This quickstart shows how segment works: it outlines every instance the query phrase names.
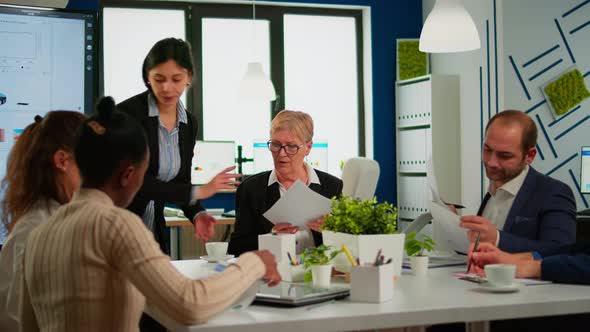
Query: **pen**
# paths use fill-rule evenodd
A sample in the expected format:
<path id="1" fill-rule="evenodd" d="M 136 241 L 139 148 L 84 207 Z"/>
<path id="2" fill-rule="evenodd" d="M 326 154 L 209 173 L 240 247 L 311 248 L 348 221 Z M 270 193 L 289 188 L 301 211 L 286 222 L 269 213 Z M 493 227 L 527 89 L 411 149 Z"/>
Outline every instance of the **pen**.
<path id="1" fill-rule="evenodd" d="M 480 239 L 481 233 L 482 232 L 478 232 L 477 235 L 475 243 L 473 249 L 472 254 L 476 252 Z M 471 265 L 472 265 L 472 260 L 470 257 L 468 264 L 466 273 L 469 273 Z"/>
<path id="2" fill-rule="evenodd" d="M 357 264 L 355 260 L 353 258 L 347 247 L 343 243 L 342 248 L 342 249 L 352 266 L 356 266 Z"/>
<path id="3" fill-rule="evenodd" d="M 381 255 L 382 249 L 379 249 L 375 258 L 373 265 L 376 266 L 378 263 L 379 259 Z"/>

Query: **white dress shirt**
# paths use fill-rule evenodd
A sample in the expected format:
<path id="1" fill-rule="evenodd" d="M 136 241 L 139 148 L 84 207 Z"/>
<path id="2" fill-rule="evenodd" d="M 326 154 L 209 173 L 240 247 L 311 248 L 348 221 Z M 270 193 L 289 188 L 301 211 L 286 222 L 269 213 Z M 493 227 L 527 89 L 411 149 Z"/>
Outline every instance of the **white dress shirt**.
<path id="1" fill-rule="evenodd" d="M 18 315 L 20 296 L 20 291 L 22 272 L 22 259 L 27 238 L 33 229 L 37 226 L 47 221 L 59 207 L 59 203 L 50 199 L 47 203 L 43 202 L 39 202 L 33 205 L 31 209 L 20 218 L 8 236 L 0 253 L 0 331 L 18 331 Z"/>
<path id="2" fill-rule="evenodd" d="M 491 183 L 488 187 L 488 192 L 491 196 L 486 205 L 482 214 L 482 216 L 491 221 L 495 225 L 497 232 L 496 247 L 500 240 L 500 231 L 504 226 L 508 215 L 513 204 L 515 198 L 522 186 L 530 168 L 527 164 L 520 174 L 500 187 L 496 189 L 496 193 L 492 195 L 491 188 Z"/>
<path id="3" fill-rule="evenodd" d="M 314 246 L 313 236 L 310 229 L 300 229 L 296 234 L 296 254 L 300 254 L 307 248 Z M 311 183 L 320 184 L 319 178 L 315 170 L 311 166 L 306 163 L 303 164 L 306 168 L 308 176 L 308 181 L 306 184 L 308 187 Z M 287 190 L 284 185 L 279 182 L 277 176 L 276 171 L 273 169 L 269 175 L 268 186 L 270 186 L 276 182 L 279 184 L 279 191 L 281 198 Z"/>

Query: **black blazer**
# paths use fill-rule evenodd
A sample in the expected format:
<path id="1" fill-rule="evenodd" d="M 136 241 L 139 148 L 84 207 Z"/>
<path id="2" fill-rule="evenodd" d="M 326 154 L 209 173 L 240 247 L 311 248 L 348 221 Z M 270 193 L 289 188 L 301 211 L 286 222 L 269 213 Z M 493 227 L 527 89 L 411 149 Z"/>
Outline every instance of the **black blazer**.
<path id="1" fill-rule="evenodd" d="M 188 219 L 192 221 L 197 213 L 204 210 L 199 202 L 193 205 L 189 205 L 192 191 L 191 178 L 191 164 L 193 156 L 193 151 L 197 136 L 198 126 L 196 119 L 191 113 L 187 112 L 187 124 L 179 123 L 179 141 L 181 164 L 179 172 L 175 178 L 168 182 L 164 182 L 157 179 L 159 167 L 159 144 L 158 140 L 159 118 L 148 116 L 148 90 L 118 104 L 117 108 L 135 118 L 143 127 L 147 135 L 150 154 L 149 166 L 144 178 L 144 182 L 128 209 L 136 214 L 141 218 L 149 201 L 154 200 L 155 204 L 154 235 L 164 253 L 170 254 L 169 236 L 165 226 L 163 211 L 165 203 L 171 203 L 181 207 Z"/>
<path id="2" fill-rule="evenodd" d="M 258 235 L 269 233 L 274 225 L 262 215 L 280 198 L 279 184 L 275 183 L 268 187 L 268 181 L 271 171 L 267 171 L 255 175 L 245 180 L 238 186 L 236 196 L 236 216 L 235 229 L 231 237 L 229 244 L 228 252 L 235 255 L 239 255 L 245 252 L 258 249 Z M 329 174 L 316 170 L 320 184 L 310 184 L 309 188 L 323 196 L 329 198 L 341 195 L 343 184 L 341 180 Z M 321 234 L 313 231 L 315 245 L 322 244 Z"/>

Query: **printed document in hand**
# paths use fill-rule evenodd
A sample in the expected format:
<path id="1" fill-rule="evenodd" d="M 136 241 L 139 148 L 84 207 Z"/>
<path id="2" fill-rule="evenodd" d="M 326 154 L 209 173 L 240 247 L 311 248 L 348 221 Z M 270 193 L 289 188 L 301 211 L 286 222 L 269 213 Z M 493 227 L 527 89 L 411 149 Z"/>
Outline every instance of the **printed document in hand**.
<path id="1" fill-rule="evenodd" d="M 429 194 L 430 201 L 439 203 L 443 204 L 443 202 L 441 198 L 440 197 L 437 186 L 437 183 L 432 160 L 432 156 L 428 156 L 426 163 L 427 173 L 427 183 L 429 190 Z"/>
<path id="2" fill-rule="evenodd" d="M 460 220 L 460 216 L 451 211 L 447 206 L 442 203 L 433 202 L 429 202 L 430 213 L 432 214 L 435 231 L 438 235 L 438 241 L 443 240 L 442 246 L 461 253 L 467 253 L 469 248 L 470 242 L 467 236 L 467 231 L 464 229 L 459 227 Z"/>
<path id="3" fill-rule="evenodd" d="M 331 200 L 321 195 L 310 189 L 301 181 L 297 180 L 287 192 L 267 211 L 262 215 L 274 224 L 281 223 L 289 223 L 295 226 L 304 226 L 306 222 L 331 213 Z"/>

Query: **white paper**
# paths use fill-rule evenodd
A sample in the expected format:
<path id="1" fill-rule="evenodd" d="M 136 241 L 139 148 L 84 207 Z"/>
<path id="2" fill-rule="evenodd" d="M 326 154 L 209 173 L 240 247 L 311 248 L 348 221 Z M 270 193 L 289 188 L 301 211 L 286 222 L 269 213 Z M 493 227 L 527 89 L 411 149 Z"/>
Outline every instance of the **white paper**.
<path id="1" fill-rule="evenodd" d="M 441 203 L 431 202 L 428 205 L 433 218 L 433 225 L 438 238 L 434 241 L 443 241 L 442 246 L 451 250 L 467 254 L 470 242 L 467 236 L 467 231 L 459 226 L 460 220 L 460 216 L 454 213 L 445 205 Z"/>
<path id="2" fill-rule="evenodd" d="M 289 223 L 295 226 L 304 226 L 306 222 L 316 219 L 331 212 L 331 200 L 321 195 L 310 189 L 301 181 L 297 180 L 285 194 L 267 211 L 262 215 L 274 224 L 283 223 Z"/>
<path id="3" fill-rule="evenodd" d="M 426 165 L 427 171 L 427 183 L 429 190 L 429 200 L 433 202 L 443 203 L 442 199 L 441 199 L 438 191 L 436 178 L 435 174 L 432 160 L 432 156 L 430 155 L 427 159 Z"/>
<path id="4" fill-rule="evenodd" d="M 537 279 L 521 278 L 516 278 L 515 280 L 520 283 L 526 286 L 542 285 L 547 284 L 551 284 L 552 282 L 550 281 Z"/>

